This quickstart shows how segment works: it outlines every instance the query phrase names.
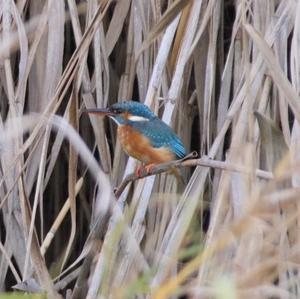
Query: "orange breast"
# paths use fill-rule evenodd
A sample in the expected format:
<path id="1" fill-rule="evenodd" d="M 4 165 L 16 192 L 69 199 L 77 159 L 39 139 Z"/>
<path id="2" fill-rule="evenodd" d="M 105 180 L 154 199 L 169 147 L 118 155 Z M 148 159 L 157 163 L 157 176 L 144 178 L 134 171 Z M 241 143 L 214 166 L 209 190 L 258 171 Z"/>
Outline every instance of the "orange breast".
<path id="1" fill-rule="evenodd" d="M 158 148 L 154 148 L 146 137 L 145 137 L 138 132 L 133 130 L 132 126 L 126 125 L 118 125 L 118 136 L 123 149 L 128 155 L 133 157 L 136 159 L 141 161 L 146 164 L 157 164 L 161 163 L 168 162 L 175 159 L 174 153 L 169 149 L 165 147 Z"/>

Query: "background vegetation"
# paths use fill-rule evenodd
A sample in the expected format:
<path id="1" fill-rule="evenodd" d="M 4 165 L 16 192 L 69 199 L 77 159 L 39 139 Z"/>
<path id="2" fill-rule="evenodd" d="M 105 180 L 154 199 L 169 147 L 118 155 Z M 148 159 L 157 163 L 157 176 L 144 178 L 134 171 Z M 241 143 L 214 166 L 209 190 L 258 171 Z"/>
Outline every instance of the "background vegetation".
<path id="1" fill-rule="evenodd" d="M 1 0 L 0 5 L 1 27 L 0 60 L 0 291 L 12 291 L 13 286 L 24 291 L 35 292 L 46 291 L 49 298 L 231 298 L 298 298 L 300 253 L 299 249 L 300 133 L 299 123 L 300 119 L 300 2 L 293 0 L 223 0 L 91 0 L 83 1 L 67 0 Z M 181 136 L 188 151 L 197 151 L 200 158 L 188 161 L 186 169 L 187 184 L 184 190 L 178 190 L 173 177 L 165 174 L 140 179 L 127 186 L 116 202 L 113 191 L 129 173 L 133 172 L 138 163 L 123 153 L 116 138 L 116 127 L 111 122 L 83 114 L 84 108 L 103 107 L 125 99 L 132 99 L 146 103 Z"/>

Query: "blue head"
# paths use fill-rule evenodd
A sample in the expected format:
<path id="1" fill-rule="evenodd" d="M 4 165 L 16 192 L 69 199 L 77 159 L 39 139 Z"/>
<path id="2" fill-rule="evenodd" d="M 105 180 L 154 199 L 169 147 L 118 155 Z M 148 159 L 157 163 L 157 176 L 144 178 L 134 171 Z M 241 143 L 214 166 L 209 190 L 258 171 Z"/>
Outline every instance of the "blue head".
<path id="1" fill-rule="evenodd" d="M 152 120 L 157 119 L 157 116 L 145 105 L 141 103 L 133 101 L 124 101 L 122 102 L 116 103 L 108 108 L 102 109 L 91 109 L 87 110 L 88 113 L 92 113 L 106 115 L 113 119 L 116 123 L 121 125 L 128 124 L 135 122 L 139 122 Z"/>

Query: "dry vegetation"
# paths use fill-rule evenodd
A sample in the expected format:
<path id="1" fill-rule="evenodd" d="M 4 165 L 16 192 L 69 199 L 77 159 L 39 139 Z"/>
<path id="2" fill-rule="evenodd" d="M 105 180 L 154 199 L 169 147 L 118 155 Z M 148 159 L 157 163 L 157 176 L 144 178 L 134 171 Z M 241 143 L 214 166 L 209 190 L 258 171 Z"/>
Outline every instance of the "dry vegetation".
<path id="1" fill-rule="evenodd" d="M 1 0 L 0 91 L 0 291 L 11 291 L 13 286 L 29 292 L 46 291 L 49 298 L 216 298 L 299 298 L 300 274 L 299 194 L 300 188 L 300 2 L 295 0 L 117 0 L 80 0 Z M 147 104 L 182 137 L 188 151 L 197 150 L 200 158 L 185 162 L 188 183 L 183 191 L 177 192 L 175 178 L 165 174 L 143 178 L 128 185 L 120 195 L 117 206 L 113 189 L 120 185 L 125 176 L 133 172 L 137 163 L 122 152 L 116 137 L 116 127 L 111 122 L 82 114 L 84 108 L 103 107 L 125 99 L 135 99 Z"/>

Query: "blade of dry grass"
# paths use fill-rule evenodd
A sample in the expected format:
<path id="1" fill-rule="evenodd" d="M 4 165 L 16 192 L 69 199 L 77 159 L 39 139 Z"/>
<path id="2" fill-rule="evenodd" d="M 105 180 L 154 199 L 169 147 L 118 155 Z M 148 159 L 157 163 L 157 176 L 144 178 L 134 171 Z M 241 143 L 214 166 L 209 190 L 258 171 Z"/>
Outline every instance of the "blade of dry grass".
<path id="1" fill-rule="evenodd" d="M 248 33 L 254 41 L 261 52 L 269 68 L 272 77 L 274 81 L 285 95 L 293 111 L 298 122 L 300 121 L 300 107 L 298 103 L 299 102 L 299 98 L 295 90 L 291 85 L 278 64 L 272 52 L 266 43 L 261 37 L 253 28 L 251 25 L 247 24 L 246 23 L 245 28 Z"/>
<path id="2" fill-rule="evenodd" d="M 105 37 L 105 43 L 107 51 L 107 55 L 109 56 L 113 50 L 121 33 L 122 29 L 124 25 L 125 19 L 128 13 L 131 3 L 131 1 L 127 0 L 123 1 L 121 1 L 117 2 L 114 11 L 110 24 Z"/>
<path id="3" fill-rule="evenodd" d="M 45 238 L 41 246 L 40 251 L 41 249 L 41 254 L 44 255 L 49 247 L 52 241 L 55 236 L 55 234 L 60 226 L 70 208 L 70 198 L 67 198 L 64 205 L 57 216 Z M 75 195 L 77 196 L 83 184 L 83 178 L 81 177 L 77 182 L 75 188 Z"/>
<path id="4" fill-rule="evenodd" d="M 176 1 L 172 3 L 172 4 L 165 13 L 160 20 L 148 35 L 147 34 L 147 39 L 144 40 L 142 45 L 139 51 L 136 56 L 136 58 L 140 58 L 139 57 L 144 50 L 150 46 L 150 45 L 158 36 L 176 17 L 184 8 L 185 6 L 189 4 L 190 0 L 184 0 L 182 1 Z"/>
<path id="5" fill-rule="evenodd" d="M 75 192 L 77 177 L 77 171 L 78 157 L 74 147 L 70 144 L 69 153 L 69 161 L 68 178 L 69 176 L 68 185 L 68 190 L 70 202 L 71 224 L 71 231 L 63 261 L 62 262 L 61 269 L 63 269 L 68 258 L 75 238 L 76 230 L 76 215 L 77 211 L 76 206 L 76 190 Z M 71 103 L 69 113 L 69 119 L 70 125 L 72 125 L 75 130 L 78 131 L 78 100 L 77 91 L 75 88 L 76 80 L 73 85 L 71 96 Z"/>
<path id="6" fill-rule="evenodd" d="M 36 234 L 35 229 L 36 215 L 38 204 L 41 204 L 40 196 L 42 188 L 43 182 L 42 183 L 44 172 L 45 172 L 46 156 L 49 138 L 49 127 L 47 127 L 43 144 L 41 156 L 40 165 L 38 173 L 37 183 L 32 211 L 31 212 L 31 218 L 30 225 L 26 242 L 26 253 L 23 273 L 23 277 L 26 281 L 29 270 L 29 258 L 30 260 L 32 242 L 33 234 Z"/>

